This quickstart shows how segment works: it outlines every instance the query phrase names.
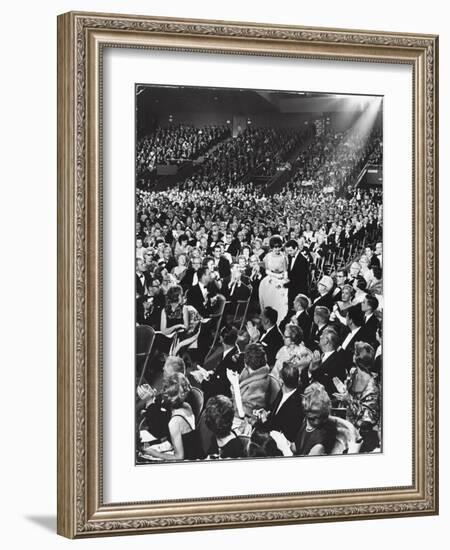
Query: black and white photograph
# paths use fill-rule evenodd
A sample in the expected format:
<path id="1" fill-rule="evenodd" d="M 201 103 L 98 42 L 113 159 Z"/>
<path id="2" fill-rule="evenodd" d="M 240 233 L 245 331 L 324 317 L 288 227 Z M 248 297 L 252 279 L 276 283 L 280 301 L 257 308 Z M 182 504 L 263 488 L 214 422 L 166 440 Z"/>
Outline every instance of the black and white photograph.
<path id="1" fill-rule="evenodd" d="M 140 83 L 135 85 L 135 267 L 135 349 L 135 462 L 140 465 L 179 461 L 240 459 L 378 453 L 383 450 L 383 351 L 383 97 L 318 92 L 172 86 Z"/>

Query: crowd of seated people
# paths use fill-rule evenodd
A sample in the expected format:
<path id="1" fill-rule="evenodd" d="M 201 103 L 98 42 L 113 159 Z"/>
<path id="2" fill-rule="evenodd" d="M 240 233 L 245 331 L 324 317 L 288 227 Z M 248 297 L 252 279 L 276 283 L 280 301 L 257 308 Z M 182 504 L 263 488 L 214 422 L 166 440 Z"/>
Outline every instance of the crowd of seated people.
<path id="1" fill-rule="evenodd" d="M 254 127 L 248 126 L 246 130 L 234 137 L 221 143 L 211 151 L 206 154 L 204 162 L 197 167 L 196 173 L 185 181 L 182 185 L 182 189 L 192 190 L 199 189 L 210 189 L 211 182 L 214 182 L 221 192 L 227 189 L 230 185 L 234 186 L 249 174 L 256 175 L 271 175 L 275 172 L 276 166 L 284 160 L 286 156 L 302 138 L 305 133 L 288 129 L 281 129 Z"/>
<path id="2" fill-rule="evenodd" d="M 381 343 L 383 298 L 382 209 L 380 192 L 352 190 L 344 196 L 300 189 L 285 189 L 271 197 L 249 182 L 220 186 L 227 179 L 204 179 L 206 185 L 187 189 L 178 187 L 157 192 L 137 190 L 136 257 L 136 324 L 151 327 L 157 336 L 145 370 L 137 373 L 137 421 L 140 437 L 138 457 L 141 461 L 302 455 L 373 451 L 380 448 L 382 363 Z M 159 349 L 158 338 L 172 342 L 171 346 Z M 317 260 L 322 258 L 332 258 L 328 264 Z M 242 315 L 236 314 L 243 303 Z"/>
<path id="3" fill-rule="evenodd" d="M 138 177 L 144 177 L 154 171 L 157 165 L 166 164 L 177 164 L 184 161 L 197 158 L 220 141 L 230 136 L 230 126 L 207 126 L 199 128 L 187 125 L 172 126 L 165 128 L 157 128 L 152 134 L 140 139 L 137 144 L 136 161 L 136 172 Z"/>
<path id="4" fill-rule="evenodd" d="M 363 167 L 368 161 L 373 162 L 380 160 L 382 152 L 382 144 L 380 136 L 377 131 L 373 130 L 369 138 L 357 130 L 351 129 L 346 132 L 336 132 L 330 128 L 321 135 L 317 134 L 312 138 L 307 148 L 300 153 L 294 164 L 289 184 L 292 189 L 296 188 L 309 187 L 315 190 L 333 189 L 337 192 L 341 192 L 347 188 L 348 184 L 353 182 Z"/>

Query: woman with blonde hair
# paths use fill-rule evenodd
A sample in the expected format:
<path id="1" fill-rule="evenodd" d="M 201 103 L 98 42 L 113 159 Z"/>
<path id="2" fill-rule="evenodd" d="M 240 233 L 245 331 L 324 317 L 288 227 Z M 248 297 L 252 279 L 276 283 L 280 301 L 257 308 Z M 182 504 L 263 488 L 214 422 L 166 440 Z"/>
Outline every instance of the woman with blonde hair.
<path id="1" fill-rule="evenodd" d="M 281 382 L 281 370 L 284 363 L 288 361 L 292 361 L 297 363 L 307 359 L 312 360 L 312 351 L 306 347 L 303 342 L 304 336 L 302 329 L 296 324 L 290 323 L 286 325 L 284 332 L 284 346 L 277 352 L 275 365 L 270 373 Z"/>
<path id="2" fill-rule="evenodd" d="M 305 391 L 302 400 L 305 418 L 294 442 L 294 451 L 296 455 L 323 455 L 330 454 L 333 447 L 336 441 L 337 430 L 335 422 L 330 419 L 331 405 L 331 401 L 323 386 L 317 382 L 313 382 Z"/>
<path id="3" fill-rule="evenodd" d="M 173 448 L 173 453 L 163 453 L 152 449 L 151 445 L 144 449 L 145 454 L 164 461 L 189 460 L 204 458 L 204 453 L 201 447 L 200 440 L 195 424 L 195 417 L 191 407 L 186 401 L 187 396 L 191 390 L 191 386 L 185 375 L 179 373 L 175 373 L 165 379 L 162 389 L 162 397 L 164 405 L 170 410 L 171 416 L 168 427 L 170 440 Z"/>

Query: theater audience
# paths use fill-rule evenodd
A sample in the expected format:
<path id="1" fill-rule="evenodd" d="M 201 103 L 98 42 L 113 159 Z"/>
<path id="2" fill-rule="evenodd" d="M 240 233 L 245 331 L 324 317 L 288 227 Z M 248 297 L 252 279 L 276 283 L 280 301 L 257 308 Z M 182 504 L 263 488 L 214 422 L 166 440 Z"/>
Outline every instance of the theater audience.
<path id="1" fill-rule="evenodd" d="M 336 427 L 330 417 L 330 397 L 345 406 L 347 419 L 360 431 L 363 451 L 377 449 L 381 374 L 381 315 L 383 300 L 382 269 L 382 190 L 353 188 L 355 177 L 369 157 L 377 158 L 381 150 L 381 139 L 375 132 L 365 139 L 356 132 L 337 132 L 329 128 L 318 136 L 308 127 L 304 133 L 252 127 L 231 139 L 229 128 L 173 126 L 138 142 L 137 169 L 139 183 L 136 194 L 136 324 L 149 326 L 170 336 L 177 331 L 179 339 L 195 334 L 201 322 L 211 317 L 201 332 L 208 346 L 203 353 L 184 355 L 188 369 L 168 359 L 158 383 L 153 387 L 157 360 L 150 358 L 151 386 L 144 380 L 137 390 L 139 398 L 137 407 L 152 424 L 157 440 L 172 439 L 173 453 L 152 454 L 151 445 L 145 447 L 145 454 L 159 460 L 178 460 L 203 456 L 196 443 L 196 427 L 190 402 L 189 379 L 203 391 L 206 423 L 218 444 L 210 452 L 222 458 L 240 458 L 248 453 L 241 434 L 256 422 L 248 451 L 251 456 L 280 456 L 280 436 L 294 442 L 295 454 L 328 454 L 332 450 Z M 259 285 L 266 275 L 263 264 L 274 237 L 280 244 L 280 255 L 287 268 L 286 286 L 277 293 L 287 301 L 279 319 L 276 307 L 259 308 Z M 202 155 L 205 161 L 192 165 L 192 174 L 171 187 L 157 191 L 153 184 L 159 164 L 187 164 Z M 287 178 L 279 190 L 270 190 L 252 180 L 254 175 L 273 176 L 283 164 Z M 287 157 L 306 134 L 310 143 L 288 167 Z M 234 321 L 236 303 L 249 301 L 246 318 Z M 217 323 L 211 319 L 225 300 L 224 311 Z M 238 411 L 235 389 L 238 388 L 244 416 Z M 274 379 L 282 385 L 277 395 L 270 386 Z M 158 335 L 155 356 L 163 364 L 158 352 Z M 344 394 L 339 382 L 347 385 Z M 159 429 L 155 410 L 159 409 Z"/>

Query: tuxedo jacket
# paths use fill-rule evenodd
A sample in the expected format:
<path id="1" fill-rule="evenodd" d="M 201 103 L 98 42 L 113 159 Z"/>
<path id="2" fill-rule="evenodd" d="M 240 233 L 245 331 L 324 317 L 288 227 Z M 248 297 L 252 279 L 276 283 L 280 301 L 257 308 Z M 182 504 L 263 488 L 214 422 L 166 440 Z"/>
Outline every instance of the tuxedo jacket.
<path id="1" fill-rule="evenodd" d="M 345 350 L 341 348 L 345 355 L 345 364 L 347 369 L 349 369 L 353 363 L 353 358 L 355 343 L 359 341 L 365 342 L 370 344 L 372 340 L 370 336 L 367 332 L 364 326 L 362 326 L 349 342 Z M 343 339 L 341 346 L 345 340 L 347 335 Z"/>
<path id="2" fill-rule="evenodd" d="M 190 288 L 187 292 L 187 304 L 193 306 L 202 317 L 208 317 L 211 312 L 211 305 L 209 296 L 208 292 L 206 302 L 200 287 L 198 283 Z"/>
<path id="3" fill-rule="evenodd" d="M 180 284 L 185 290 L 193 286 L 193 281 L 194 275 L 196 272 L 192 267 L 188 267 L 182 280 Z"/>
<path id="4" fill-rule="evenodd" d="M 142 283 L 137 273 L 136 274 L 135 276 L 136 280 L 136 294 L 141 297 L 145 295 L 148 288 L 151 284 L 152 281 L 149 273 L 144 273 L 144 283 Z"/>
<path id="5" fill-rule="evenodd" d="M 216 268 L 219 274 L 221 279 L 224 279 L 230 276 L 231 272 L 231 268 L 230 263 L 225 256 L 221 256 L 218 263 L 217 268 Z"/>
<path id="6" fill-rule="evenodd" d="M 301 293 L 306 294 L 308 290 L 308 276 L 309 270 L 307 261 L 301 253 L 298 253 L 293 265 L 291 267 L 291 260 L 288 261 L 288 276 L 289 282 L 287 287 L 288 289 L 288 302 L 290 306 L 297 295 Z"/>
<path id="7" fill-rule="evenodd" d="M 311 328 L 307 342 L 308 346 L 311 351 L 320 350 L 319 345 L 319 341 L 322 334 L 325 329 L 330 327 L 330 324 L 328 323 L 319 328 L 316 323 L 312 323 Z"/>
<path id="8" fill-rule="evenodd" d="M 373 254 L 370 261 L 370 268 L 377 267 L 381 267 L 380 265 L 380 261 L 378 257 L 374 254 Z"/>
<path id="9" fill-rule="evenodd" d="M 137 304 L 136 311 L 136 322 L 140 325 L 145 325 L 150 326 L 158 331 L 160 330 L 161 312 L 162 308 L 155 305 L 151 310 L 146 313 L 142 305 L 143 304 Z"/>
<path id="10" fill-rule="evenodd" d="M 271 367 L 275 364 L 276 359 L 276 355 L 280 348 L 284 345 L 284 341 L 283 336 L 279 329 L 277 325 L 275 325 L 267 331 L 260 339 L 260 343 L 262 343 L 265 349 L 267 358 L 268 365 Z"/>
<path id="11" fill-rule="evenodd" d="M 265 276 L 265 269 L 262 267 L 255 277 L 251 268 L 247 268 L 245 273 L 248 278 L 249 282 L 252 286 L 252 300 L 255 299 L 259 301 L 259 287 L 262 280 Z"/>
<path id="12" fill-rule="evenodd" d="M 364 327 L 366 335 L 371 338 L 371 342 L 368 343 L 376 342 L 376 333 L 380 325 L 380 322 L 376 315 L 377 314 L 372 314 L 372 315 L 368 320 L 368 321 L 364 323 Z"/>
<path id="13" fill-rule="evenodd" d="M 216 366 L 209 363 L 208 367 L 210 371 L 212 366 L 214 371 L 208 380 L 203 381 L 202 385 L 202 389 L 204 393 L 204 403 L 206 404 L 208 399 L 217 395 L 224 395 L 231 398 L 231 387 L 227 375 L 227 369 L 236 370 L 233 358 L 239 351 L 235 345 L 227 354 L 224 358 L 223 356 L 223 352 L 218 356 Z"/>
<path id="14" fill-rule="evenodd" d="M 281 401 L 283 394 L 282 390 L 280 390 L 273 403 L 267 420 L 262 426 L 268 431 L 274 430 L 282 432 L 289 441 L 293 442 L 303 422 L 304 416 L 301 393 L 298 387 L 294 393 L 290 395 L 280 408 L 277 410 Z"/>
<path id="15" fill-rule="evenodd" d="M 308 369 L 306 369 L 302 372 L 303 378 L 301 378 L 302 386 L 306 383 L 317 382 L 323 385 L 330 397 L 338 391 L 333 381 L 333 377 L 338 377 L 343 382 L 345 382 L 347 376 L 346 359 L 344 352 L 340 350 L 336 350 L 324 361 L 321 364 L 314 372 L 308 374 Z"/>
<path id="16" fill-rule="evenodd" d="M 241 249 L 241 244 L 239 240 L 235 238 L 235 240 L 234 238 L 230 244 L 231 245 L 225 245 L 224 251 L 228 253 L 232 256 L 235 257 L 240 253 Z"/>
<path id="17" fill-rule="evenodd" d="M 322 296 L 316 298 L 309 309 L 308 308 L 308 312 L 311 318 L 313 318 L 315 307 L 320 306 L 327 307 L 330 311 L 331 314 L 333 308 L 334 302 L 332 291 Z"/>
<path id="18" fill-rule="evenodd" d="M 292 310 L 290 310 L 287 315 L 280 324 L 280 330 L 284 332 L 286 325 L 292 322 L 297 324 L 302 330 L 305 342 L 310 337 L 311 327 L 313 322 L 307 311 L 301 311 L 298 315 Z"/>
<path id="19" fill-rule="evenodd" d="M 226 298 L 229 301 L 234 302 L 248 300 L 250 293 L 250 288 L 242 281 L 238 284 L 233 285 L 229 278 L 223 281 L 221 292 Z"/>

